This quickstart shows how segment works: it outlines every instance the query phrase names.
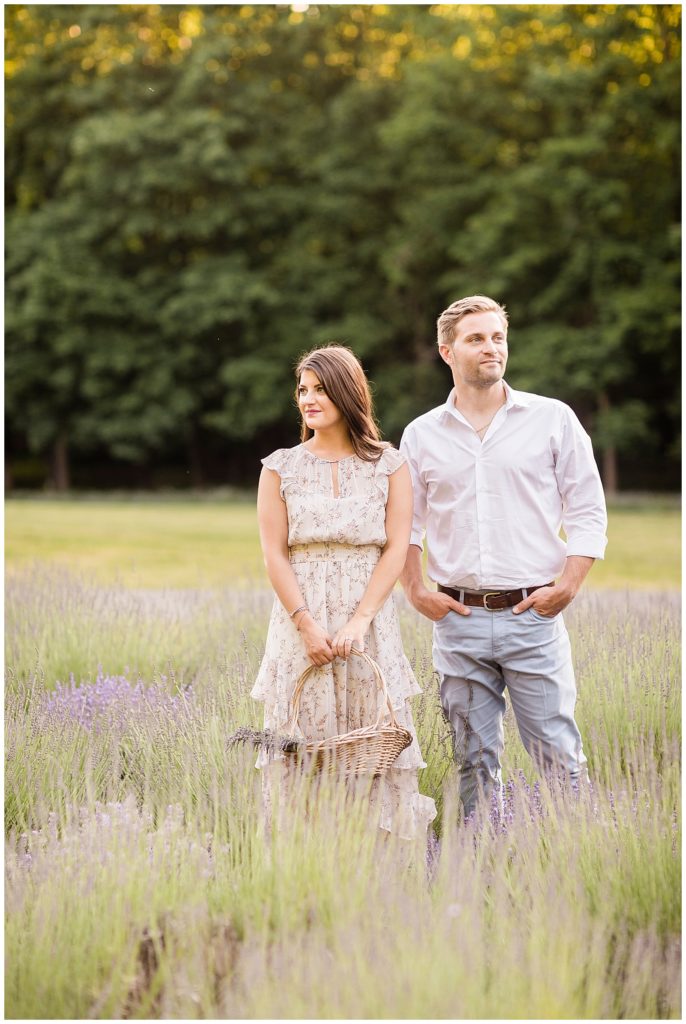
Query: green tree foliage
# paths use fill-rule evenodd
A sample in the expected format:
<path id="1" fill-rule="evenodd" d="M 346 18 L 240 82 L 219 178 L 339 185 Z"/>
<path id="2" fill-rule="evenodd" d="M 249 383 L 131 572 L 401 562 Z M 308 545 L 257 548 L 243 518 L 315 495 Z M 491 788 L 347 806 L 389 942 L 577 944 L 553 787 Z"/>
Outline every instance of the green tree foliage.
<path id="1" fill-rule="evenodd" d="M 443 399 L 450 382 L 435 355 L 434 322 L 442 307 L 460 295 L 483 291 L 505 302 L 511 315 L 511 383 L 561 397 L 576 407 L 603 453 L 606 484 L 616 485 L 617 451 L 638 449 L 664 467 L 677 456 L 678 395 L 680 10 L 676 5 L 354 6 L 59 6 L 6 7 L 7 407 L 9 436 L 18 451 L 53 452 L 55 480 L 67 485 L 67 452 L 137 462 L 182 457 L 200 474 L 206 448 L 219 443 L 250 456 L 298 439 L 292 396 L 292 365 L 306 348 L 335 339 L 353 346 L 376 384 L 378 414 L 386 434 L 396 441 L 406 421 Z"/>

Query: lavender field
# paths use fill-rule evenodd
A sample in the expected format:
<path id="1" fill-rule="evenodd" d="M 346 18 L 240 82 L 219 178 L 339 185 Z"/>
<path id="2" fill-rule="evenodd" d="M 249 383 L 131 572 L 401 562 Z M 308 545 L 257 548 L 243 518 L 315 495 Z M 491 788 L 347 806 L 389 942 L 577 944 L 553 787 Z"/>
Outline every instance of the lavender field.
<path id="1" fill-rule="evenodd" d="M 397 596 L 408 656 L 424 689 L 414 708 L 427 765 L 420 786 L 439 806 L 436 835 L 410 865 L 392 843 L 380 843 L 366 818 L 366 802 L 325 781 L 315 796 L 305 778 L 270 846 L 263 835 L 260 784 L 252 750 L 226 747 L 226 737 L 240 725 L 259 725 L 259 708 L 248 696 L 262 651 L 272 594 L 261 587 L 150 590 L 91 582 L 62 568 L 37 565 L 8 572 L 6 603 L 6 1016 L 13 1018 L 586 1018 L 678 1018 L 680 1014 L 680 805 L 679 600 L 676 591 L 587 591 L 565 615 L 575 651 L 579 688 L 578 718 L 589 757 L 592 787 L 574 795 L 558 780 L 535 775 L 508 713 L 504 814 L 486 807 L 475 822 L 459 819 L 450 747 L 430 663 L 430 627 Z"/>

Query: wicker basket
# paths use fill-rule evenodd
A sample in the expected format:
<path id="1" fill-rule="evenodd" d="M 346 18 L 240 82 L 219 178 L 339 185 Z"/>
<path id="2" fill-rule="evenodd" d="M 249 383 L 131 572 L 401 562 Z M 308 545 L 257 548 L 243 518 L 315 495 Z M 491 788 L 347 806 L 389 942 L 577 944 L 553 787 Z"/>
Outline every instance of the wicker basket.
<path id="1" fill-rule="evenodd" d="M 304 759 L 308 765 L 319 771 L 333 771 L 348 777 L 366 774 L 379 775 L 388 770 L 397 757 L 412 741 L 412 734 L 397 722 L 384 677 L 378 664 L 365 653 L 353 648 L 350 653 L 362 658 L 372 669 L 378 686 L 384 698 L 384 703 L 373 725 L 319 741 L 307 741 L 298 744 L 297 752 L 285 752 L 283 756 L 295 760 Z M 295 735 L 301 697 L 305 683 L 311 674 L 316 671 L 316 666 L 310 665 L 297 680 L 292 700 L 292 712 L 288 727 L 289 735 Z M 389 720 L 385 725 L 381 722 L 388 714 Z"/>

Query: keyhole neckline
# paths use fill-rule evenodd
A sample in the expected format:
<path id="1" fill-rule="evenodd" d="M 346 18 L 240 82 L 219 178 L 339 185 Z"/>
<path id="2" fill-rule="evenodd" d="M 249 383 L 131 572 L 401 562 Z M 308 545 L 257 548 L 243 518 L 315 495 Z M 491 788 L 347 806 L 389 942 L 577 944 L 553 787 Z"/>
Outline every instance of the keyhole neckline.
<path id="1" fill-rule="evenodd" d="M 310 451 L 303 443 L 304 450 L 309 456 L 317 461 L 325 464 L 334 465 L 356 457 L 355 452 L 337 459 L 325 459 Z"/>

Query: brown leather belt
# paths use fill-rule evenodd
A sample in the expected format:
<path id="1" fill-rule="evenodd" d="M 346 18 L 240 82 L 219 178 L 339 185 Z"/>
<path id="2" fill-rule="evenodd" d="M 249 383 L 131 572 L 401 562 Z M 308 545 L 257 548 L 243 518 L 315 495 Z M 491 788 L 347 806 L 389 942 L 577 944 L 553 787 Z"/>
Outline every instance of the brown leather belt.
<path id="1" fill-rule="evenodd" d="M 495 591 L 479 594 L 473 592 L 453 589 L 439 584 L 437 586 L 439 592 L 447 594 L 455 600 L 469 607 L 479 607 L 491 611 L 503 610 L 517 604 L 535 591 L 543 587 L 555 585 L 553 583 L 549 583 L 513 590 Z"/>

